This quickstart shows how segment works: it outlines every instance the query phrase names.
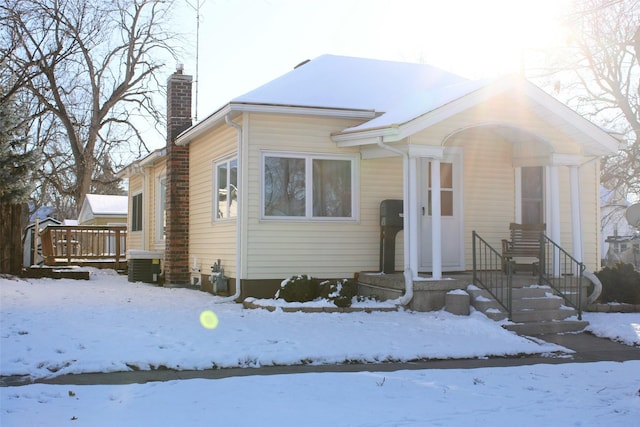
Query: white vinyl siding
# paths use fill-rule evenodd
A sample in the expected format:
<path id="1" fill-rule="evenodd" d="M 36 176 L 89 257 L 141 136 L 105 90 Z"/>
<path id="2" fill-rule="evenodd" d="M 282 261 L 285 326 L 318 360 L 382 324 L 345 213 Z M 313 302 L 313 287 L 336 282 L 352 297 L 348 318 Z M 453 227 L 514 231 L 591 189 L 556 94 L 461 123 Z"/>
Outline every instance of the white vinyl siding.
<path id="1" fill-rule="evenodd" d="M 165 241 L 166 217 L 166 176 L 161 176 L 156 179 L 156 191 L 155 216 L 155 234 L 156 244 L 160 244 Z"/>
<path id="2" fill-rule="evenodd" d="M 383 184 L 379 190 L 362 184 L 365 171 L 369 172 L 368 161 L 359 161 L 357 173 L 360 191 L 352 196 L 359 207 L 359 220 L 307 221 L 261 219 L 262 168 L 263 153 L 293 153 L 314 156 L 358 156 L 358 148 L 340 149 L 330 138 L 330 134 L 358 123 L 352 120 L 316 117 L 251 114 L 248 121 L 250 126 L 247 136 L 250 142 L 247 152 L 248 158 L 244 168 L 249 184 L 244 206 L 246 214 L 246 233 L 252 238 L 245 246 L 244 259 L 249 260 L 245 263 L 246 279 L 281 279 L 291 275 L 304 273 L 321 278 L 353 277 L 353 273 L 366 269 L 377 269 L 378 260 L 379 218 L 379 197 L 368 198 L 371 193 L 384 190 L 389 184 Z M 377 161 L 378 169 L 370 172 L 383 183 L 388 176 L 390 182 L 401 185 L 401 181 L 390 177 L 402 177 L 402 170 L 386 170 L 384 160 Z M 364 217 L 364 211 L 373 216 Z"/>
<path id="3" fill-rule="evenodd" d="M 236 221 L 212 221 L 215 214 L 214 205 L 214 173 L 211 166 L 222 159 L 229 159 L 237 155 L 237 133 L 235 129 L 222 122 L 205 135 L 195 140 L 189 144 L 190 177 L 189 224 L 189 250 L 190 266 L 193 261 L 194 257 L 203 274 L 208 275 L 211 266 L 220 258 L 226 275 L 230 277 L 236 277 Z"/>

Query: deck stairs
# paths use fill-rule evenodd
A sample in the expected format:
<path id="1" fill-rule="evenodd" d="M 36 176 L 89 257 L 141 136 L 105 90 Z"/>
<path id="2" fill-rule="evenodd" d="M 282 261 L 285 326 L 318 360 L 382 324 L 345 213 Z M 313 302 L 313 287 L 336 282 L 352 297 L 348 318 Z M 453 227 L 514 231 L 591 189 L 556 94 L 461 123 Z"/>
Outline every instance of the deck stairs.
<path id="1" fill-rule="evenodd" d="M 514 275 L 512 290 L 512 318 L 510 322 L 505 322 L 502 326 L 521 335 L 528 335 L 532 336 L 556 333 L 578 332 L 583 330 L 588 325 L 587 321 L 578 320 L 578 314 L 575 309 L 564 305 L 564 299 L 556 295 L 550 286 L 535 284 L 536 278 L 529 275 Z M 493 320 L 501 321 L 508 319 L 508 313 L 491 295 L 488 291 L 474 285 L 470 285 L 467 290 L 471 297 L 471 304 L 474 308 Z"/>

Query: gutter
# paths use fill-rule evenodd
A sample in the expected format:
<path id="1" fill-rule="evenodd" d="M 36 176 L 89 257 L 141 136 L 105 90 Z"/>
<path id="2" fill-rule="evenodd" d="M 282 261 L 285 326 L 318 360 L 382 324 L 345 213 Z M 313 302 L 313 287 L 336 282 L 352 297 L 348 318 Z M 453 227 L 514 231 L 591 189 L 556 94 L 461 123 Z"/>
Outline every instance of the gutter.
<path id="1" fill-rule="evenodd" d="M 235 281 L 236 285 L 236 290 L 234 295 L 217 300 L 216 303 L 233 302 L 239 298 L 241 294 L 241 279 L 240 279 L 242 267 L 241 246 L 241 216 L 242 212 L 241 208 L 242 204 L 243 191 L 240 191 L 237 198 L 236 237 L 236 277 Z M 242 183 L 242 145 L 243 133 L 242 126 L 232 121 L 229 112 L 224 117 L 226 124 L 233 127 L 237 130 L 237 176 L 240 181 L 239 186 L 241 190 L 244 188 L 241 183 Z"/>
<path id="2" fill-rule="evenodd" d="M 395 301 L 400 305 L 407 306 L 413 297 L 413 274 L 410 265 L 410 240 L 409 236 L 411 235 L 410 222 L 408 218 L 409 206 L 409 153 L 388 145 L 383 142 L 382 137 L 379 137 L 377 143 L 380 148 L 400 155 L 403 159 L 403 212 L 404 244 L 404 261 L 405 265 L 404 272 L 405 293 Z"/>

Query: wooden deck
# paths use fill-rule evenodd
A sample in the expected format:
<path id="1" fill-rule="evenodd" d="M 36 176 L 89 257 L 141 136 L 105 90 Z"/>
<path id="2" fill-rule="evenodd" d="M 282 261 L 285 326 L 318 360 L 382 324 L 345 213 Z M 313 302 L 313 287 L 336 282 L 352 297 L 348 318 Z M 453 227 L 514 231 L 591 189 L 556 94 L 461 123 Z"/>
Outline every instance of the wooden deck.
<path id="1" fill-rule="evenodd" d="M 45 266 L 67 266 L 74 265 L 101 268 L 109 268 L 117 270 L 127 270 L 126 247 L 126 241 L 127 231 L 126 226 L 74 226 L 50 225 L 40 232 L 40 236 L 42 244 L 42 254 Z"/>

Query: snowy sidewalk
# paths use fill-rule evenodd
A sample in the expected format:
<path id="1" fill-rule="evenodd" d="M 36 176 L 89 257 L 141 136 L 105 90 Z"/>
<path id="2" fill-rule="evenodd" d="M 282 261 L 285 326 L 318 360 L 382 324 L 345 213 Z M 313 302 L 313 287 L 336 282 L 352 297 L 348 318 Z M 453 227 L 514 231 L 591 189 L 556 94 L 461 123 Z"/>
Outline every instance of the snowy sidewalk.
<path id="1" fill-rule="evenodd" d="M 34 383 L 66 385 L 111 385 L 194 379 L 216 379 L 257 375 L 281 375 L 285 374 L 367 372 L 391 372 L 405 370 L 444 369 L 465 369 L 524 366 L 542 364 L 585 363 L 606 361 L 619 362 L 640 360 L 640 348 L 618 343 L 586 333 L 558 335 L 554 334 L 539 337 L 545 341 L 555 343 L 575 352 L 549 355 L 528 355 L 508 357 L 499 357 L 472 359 L 442 359 L 392 363 L 365 363 L 326 365 L 269 366 L 257 368 L 235 368 L 179 371 L 175 370 L 133 371 L 127 372 L 73 374 L 38 380 Z M 6 378 L 0 381 L 0 386 L 23 385 L 26 378 Z"/>

